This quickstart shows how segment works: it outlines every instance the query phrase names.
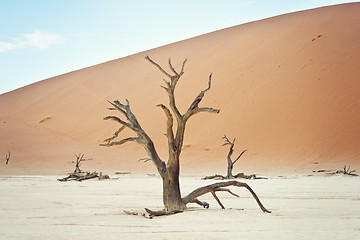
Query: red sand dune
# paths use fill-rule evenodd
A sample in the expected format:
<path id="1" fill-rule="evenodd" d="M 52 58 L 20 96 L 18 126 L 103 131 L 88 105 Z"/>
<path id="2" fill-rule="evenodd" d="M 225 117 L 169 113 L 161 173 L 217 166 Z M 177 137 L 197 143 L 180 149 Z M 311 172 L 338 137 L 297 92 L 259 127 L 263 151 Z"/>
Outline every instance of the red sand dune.
<path id="1" fill-rule="evenodd" d="M 222 147 L 224 133 L 230 138 L 236 138 L 235 150 L 248 149 L 247 153 L 241 158 L 234 171 L 263 172 L 272 170 L 285 171 L 305 171 L 321 168 L 341 168 L 345 164 L 358 168 L 360 163 L 360 2 L 296 12 L 245 24 L 214 32 L 41 81 L 5 94 L 0 95 L 0 149 L 1 159 L 11 149 L 11 159 L 8 166 L 1 162 L 0 174 L 13 173 L 33 174 L 42 173 L 61 173 L 73 169 L 74 154 L 81 152 L 94 159 L 83 164 L 83 169 L 109 170 L 116 171 L 156 171 L 151 163 L 138 163 L 138 158 L 147 157 L 141 146 L 134 143 L 108 148 L 99 146 L 103 139 L 111 136 L 118 128 L 118 124 L 101 119 L 110 114 L 108 100 L 129 98 L 133 110 L 143 127 L 153 139 L 161 156 L 166 160 L 165 116 L 157 104 L 168 103 L 167 95 L 161 86 L 164 76 L 143 58 L 147 55 L 167 69 L 167 61 L 170 56 L 174 66 L 179 69 L 183 60 L 188 59 L 184 74 L 179 83 L 176 91 L 177 103 L 183 113 L 198 93 L 206 88 L 209 74 L 213 73 L 212 89 L 206 94 L 201 105 L 222 109 L 219 115 L 205 113 L 194 116 L 188 123 L 182 156 L 183 172 L 199 171 L 225 174 L 227 147 Z M 127 137 L 133 133 L 124 132 L 122 136 Z"/>

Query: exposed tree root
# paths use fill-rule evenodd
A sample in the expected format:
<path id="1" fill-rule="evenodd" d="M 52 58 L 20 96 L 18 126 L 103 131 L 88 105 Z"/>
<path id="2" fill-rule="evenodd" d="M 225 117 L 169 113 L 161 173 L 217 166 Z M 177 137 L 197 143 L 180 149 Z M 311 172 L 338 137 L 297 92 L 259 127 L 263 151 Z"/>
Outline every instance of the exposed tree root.
<path id="1" fill-rule="evenodd" d="M 131 211 L 124 210 L 124 214 L 125 213 L 129 215 L 142 216 L 146 218 L 151 219 L 154 217 L 162 216 L 173 215 L 178 213 L 182 213 L 184 211 L 168 211 L 162 210 L 158 211 L 154 211 L 147 208 L 145 208 L 145 212 L 135 211 L 131 210 Z"/>
<path id="2" fill-rule="evenodd" d="M 188 195 L 182 199 L 182 200 L 186 206 L 189 203 L 195 203 L 205 208 L 209 208 L 209 203 L 200 201 L 198 198 L 199 197 L 210 192 L 223 210 L 225 207 L 220 200 L 216 194 L 216 192 L 227 192 L 234 196 L 239 197 L 239 196 L 226 187 L 232 186 L 239 187 L 243 187 L 249 190 L 252 195 L 261 209 L 265 213 L 272 213 L 264 207 L 254 191 L 253 192 L 252 188 L 245 183 L 233 180 L 231 181 L 216 183 L 199 188 L 198 188 L 193 191 Z M 168 211 L 164 210 L 158 211 L 153 211 L 147 208 L 145 208 L 146 213 L 135 212 L 133 211 L 123 211 L 127 214 L 132 215 L 139 215 L 143 216 L 147 218 L 151 218 L 161 216 L 171 215 L 183 212 L 183 210 L 178 210 Z"/>
<path id="3" fill-rule="evenodd" d="M 171 215 L 179 213 L 180 213 L 184 212 L 180 210 L 167 211 L 161 210 L 163 211 L 153 211 L 147 208 L 145 208 L 145 211 L 151 216 L 158 216 Z"/>

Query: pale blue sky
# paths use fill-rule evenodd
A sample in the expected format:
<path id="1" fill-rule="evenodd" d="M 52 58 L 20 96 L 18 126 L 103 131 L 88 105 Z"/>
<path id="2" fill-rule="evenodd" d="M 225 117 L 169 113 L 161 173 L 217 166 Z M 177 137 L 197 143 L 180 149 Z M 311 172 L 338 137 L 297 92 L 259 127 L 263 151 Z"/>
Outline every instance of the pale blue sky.
<path id="1" fill-rule="evenodd" d="M 177 1 L 167 0 L 38 0 L 0 0 L 0 94 L 10 91 L 37 81 L 107 61 L 119 58 L 174 42 L 217 30 L 286 13 L 324 6 L 355 1 L 329 0 L 186 0 Z"/>

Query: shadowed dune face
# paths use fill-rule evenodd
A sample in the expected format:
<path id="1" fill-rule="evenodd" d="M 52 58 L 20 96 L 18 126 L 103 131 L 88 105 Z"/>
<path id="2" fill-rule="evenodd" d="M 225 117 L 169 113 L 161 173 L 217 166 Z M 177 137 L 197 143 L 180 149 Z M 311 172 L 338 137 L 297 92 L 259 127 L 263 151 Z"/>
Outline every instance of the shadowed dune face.
<path id="1" fill-rule="evenodd" d="M 236 138 L 235 150 L 239 152 L 244 149 L 248 150 L 238 164 L 239 171 L 302 170 L 315 168 L 314 162 L 323 167 L 340 168 L 345 164 L 360 167 L 360 39 L 360 3 L 352 3 L 293 13 L 237 26 L 200 36 L 42 81 L 0 96 L 0 153 L 4 155 L 11 149 L 12 156 L 7 169 L 0 167 L 0 173 L 15 171 L 35 173 L 47 170 L 61 172 L 72 168 L 73 155 L 82 152 L 95 159 L 86 164 L 91 169 L 137 169 L 145 171 L 156 170 L 148 163 L 139 165 L 137 159 L 147 156 L 145 151 L 134 143 L 110 148 L 98 147 L 102 140 L 112 135 L 118 128 L 118 124 L 102 121 L 103 117 L 109 115 L 107 100 L 129 99 L 132 109 L 142 126 L 153 139 L 162 158 L 167 159 L 167 142 L 165 136 L 165 117 L 161 109 L 155 106 L 160 103 L 168 103 L 167 95 L 160 86 L 165 76 L 145 60 L 144 56 L 148 55 L 167 69 L 167 61 L 170 56 L 174 66 L 179 69 L 183 60 L 188 59 L 183 76 L 180 80 L 176 90 L 177 104 L 183 113 L 199 92 L 206 88 L 209 74 L 213 73 L 212 89 L 207 93 L 201 105 L 221 109 L 220 114 L 199 114 L 190 120 L 186 131 L 182 161 L 184 171 L 210 171 L 225 172 L 227 148 L 221 146 L 224 133 L 230 138 Z M 133 133 L 125 131 L 122 136 L 127 137 Z"/>

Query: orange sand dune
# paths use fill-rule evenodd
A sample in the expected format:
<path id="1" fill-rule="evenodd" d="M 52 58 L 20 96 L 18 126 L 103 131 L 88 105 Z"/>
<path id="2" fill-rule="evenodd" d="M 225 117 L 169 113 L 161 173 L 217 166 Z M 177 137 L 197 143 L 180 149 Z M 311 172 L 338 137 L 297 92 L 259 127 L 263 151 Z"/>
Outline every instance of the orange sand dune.
<path id="1" fill-rule="evenodd" d="M 92 160 L 83 164 L 84 169 L 155 172 L 155 168 L 149 163 L 138 163 L 138 159 L 147 156 L 142 147 L 134 143 L 108 148 L 99 146 L 103 139 L 111 136 L 118 128 L 117 124 L 101 120 L 109 114 L 107 100 L 129 99 L 133 110 L 142 126 L 153 139 L 161 156 L 166 160 L 165 115 L 156 105 L 160 103 L 169 103 L 166 93 L 160 86 L 165 76 L 143 58 L 148 55 L 168 70 L 167 61 L 170 56 L 174 66 L 179 69 L 183 60 L 188 59 L 185 70 L 176 90 L 177 102 L 183 113 L 198 93 L 206 88 L 209 74 L 213 73 L 212 89 L 207 93 L 201 105 L 222 109 L 220 114 L 198 114 L 188 122 L 182 157 L 183 172 L 201 171 L 212 173 L 225 173 L 227 148 L 222 146 L 224 133 L 230 138 L 236 138 L 235 151 L 248 150 L 233 171 L 257 172 L 278 171 L 308 171 L 320 168 L 341 168 L 345 163 L 359 169 L 360 165 L 360 3 L 351 3 L 293 13 L 232 27 L 76 71 L 35 83 L 0 96 L 0 159 L 11 149 L 11 160 L 8 166 L 1 162 L 0 173 L 62 173 L 73 169 L 74 154 L 82 152 Z M 127 137 L 133 133 L 124 132 L 122 136 Z"/>

